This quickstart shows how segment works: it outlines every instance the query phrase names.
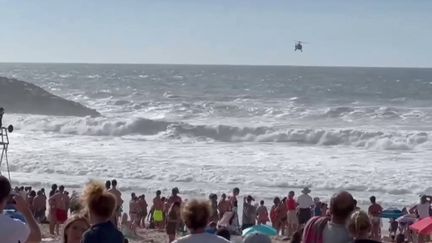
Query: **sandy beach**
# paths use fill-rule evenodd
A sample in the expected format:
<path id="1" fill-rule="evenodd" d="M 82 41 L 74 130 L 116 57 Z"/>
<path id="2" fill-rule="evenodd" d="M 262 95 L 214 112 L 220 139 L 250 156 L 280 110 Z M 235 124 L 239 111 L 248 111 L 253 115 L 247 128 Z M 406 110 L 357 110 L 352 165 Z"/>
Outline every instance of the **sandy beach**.
<path id="1" fill-rule="evenodd" d="M 157 230 L 143 229 L 139 229 L 138 232 L 141 238 L 139 239 L 132 239 L 128 238 L 129 242 L 134 243 L 163 243 L 168 242 L 168 238 L 165 232 L 164 231 L 162 232 Z M 43 238 L 42 242 L 53 243 L 62 243 L 61 237 L 54 237 L 50 236 L 49 232 L 48 225 L 41 225 L 42 235 L 43 233 Z M 235 237 L 232 240 L 233 243 L 241 242 L 241 237 Z M 273 242 L 276 243 L 285 242 L 289 242 L 287 241 L 282 241 L 277 239 L 273 239 Z"/>
<path id="2" fill-rule="evenodd" d="M 162 232 L 157 230 L 143 229 L 139 229 L 138 232 L 141 238 L 139 239 L 127 239 L 132 243 L 164 243 L 168 242 L 168 238 L 165 232 Z M 62 243 L 61 237 L 54 237 L 50 236 L 48 226 L 44 224 L 45 225 L 41 225 L 42 237 L 43 237 L 42 242 L 51 243 Z M 279 236 L 272 239 L 272 243 L 283 243 L 290 242 L 287 240 L 282 240 Z M 230 242 L 237 243 L 241 243 L 241 237 L 234 237 Z M 387 238 L 389 237 L 384 237 L 382 241 L 384 243 L 388 243 L 392 242 Z M 383 229 L 383 234 L 387 234 L 387 230 Z"/>

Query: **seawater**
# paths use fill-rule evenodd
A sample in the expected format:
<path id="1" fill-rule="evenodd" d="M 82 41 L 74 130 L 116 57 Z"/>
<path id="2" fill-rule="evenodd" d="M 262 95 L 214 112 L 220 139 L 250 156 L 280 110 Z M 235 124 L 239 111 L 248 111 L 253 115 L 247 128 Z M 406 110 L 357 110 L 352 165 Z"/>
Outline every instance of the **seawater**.
<path id="1" fill-rule="evenodd" d="M 18 183 L 46 186 L 52 183 L 64 184 L 68 187 L 79 188 L 90 179 L 118 179 L 123 190 L 151 194 L 159 188 L 167 193 L 171 187 L 178 186 L 184 195 L 202 197 L 211 192 L 217 193 L 228 192 L 234 187 L 239 186 L 244 194 L 253 194 L 258 200 L 286 195 L 289 190 L 299 191 L 304 186 L 311 187 L 313 196 L 328 198 L 337 190 L 350 190 L 361 203 L 366 203 L 369 196 L 374 195 L 386 205 L 405 206 L 416 202 L 420 193 L 432 193 L 431 174 L 432 69 L 322 67 L 158 65 L 73 64 L 0 64 L 0 75 L 31 82 L 59 96 L 81 103 L 102 113 L 103 117 L 63 117 L 7 113 L 4 118 L 6 124 L 14 123 L 16 131 L 10 135 L 11 142 L 9 156 L 13 180 Z"/>

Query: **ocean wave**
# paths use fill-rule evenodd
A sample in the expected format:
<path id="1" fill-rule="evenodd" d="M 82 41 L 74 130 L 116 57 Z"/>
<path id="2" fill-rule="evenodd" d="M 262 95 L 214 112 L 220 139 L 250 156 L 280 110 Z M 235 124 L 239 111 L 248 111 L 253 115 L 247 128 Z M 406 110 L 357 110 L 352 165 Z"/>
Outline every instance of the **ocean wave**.
<path id="1" fill-rule="evenodd" d="M 223 125 L 194 125 L 182 122 L 174 122 L 141 118 L 137 118 L 128 120 L 122 120 L 110 119 L 105 117 L 91 118 L 92 117 L 70 119 L 38 116 L 28 116 L 13 120 L 17 129 L 50 132 L 75 135 L 103 136 L 156 135 L 160 138 L 171 139 L 178 139 L 189 138 L 201 141 L 203 140 L 223 142 L 254 142 L 277 143 L 294 143 L 308 145 L 330 146 L 341 145 L 370 148 L 375 148 L 389 150 L 409 150 L 428 141 L 429 134 L 425 132 L 395 132 L 375 131 L 356 129 L 312 129 L 263 127 L 243 127 Z"/>

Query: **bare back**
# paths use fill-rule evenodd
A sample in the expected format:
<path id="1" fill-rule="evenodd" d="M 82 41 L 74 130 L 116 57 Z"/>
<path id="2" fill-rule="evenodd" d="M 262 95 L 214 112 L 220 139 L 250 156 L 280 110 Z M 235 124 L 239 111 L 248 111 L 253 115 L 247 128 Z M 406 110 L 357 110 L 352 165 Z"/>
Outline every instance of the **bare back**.
<path id="1" fill-rule="evenodd" d="M 121 207 L 123 203 L 123 201 L 121 197 L 121 195 L 122 195 L 120 191 L 115 188 L 112 188 L 107 191 L 111 193 L 115 196 L 117 203 L 117 207 Z"/>
<path id="2" fill-rule="evenodd" d="M 153 200 L 153 206 L 155 210 L 163 210 L 164 208 L 164 204 L 161 199 L 162 198 L 156 197 Z"/>

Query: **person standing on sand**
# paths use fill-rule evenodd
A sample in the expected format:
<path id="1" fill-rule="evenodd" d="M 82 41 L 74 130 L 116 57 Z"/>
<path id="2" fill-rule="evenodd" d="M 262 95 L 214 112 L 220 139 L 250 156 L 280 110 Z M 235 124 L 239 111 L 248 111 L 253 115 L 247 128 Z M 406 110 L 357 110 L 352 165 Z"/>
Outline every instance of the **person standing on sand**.
<path id="1" fill-rule="evenodd" d="M 252 201 L 255 201 L 253 197 L 250 195 L 248 195 L 248 196 L 244 198 L 243 206 L 242 225 L 241 229 L 243 230 L 248 228 L 254 226 L 256 222 L 256 218 L 257 212 L 256 206 L 252 205 Z"/>
<path id="2" fill-rule="evenodd" d="M 420 198 L 420 203 L 416 205 L 408 211 L 412 214 L 416 214 L 419 219 L 420 220 L 431 216 L 431 205 L 432 197 L 430 196 L 422 195 Z M 419 236 L 418 241 L 421 242 L 425 242 L 426 240 L 425 236 Z"/>
<path id="3" fill-rule="evenodd" d="M 226 200 L 226 195 L 224 192 L 221 196 L 221 199 L 218 204 L 219 218 L 222 219 L 225 212 L 231 211 L 231 206 L 230 201 Z"/>
<path id="4" fill-rule="evenodd" d="M 36 219 L 39 223 L 41 223 L 45 221 L 46 203 L 46 198 L 42 193 L 42 191 L 38 191 L 36 196 L 33 201 L 33 205 L 32 206 L 34 211 L 34 215 Z"/>
<path id="5" fill-rule="evenodd" d="M 209 196 L 209 202 L 211 206 L 212 210 L 212 216 L 210 218 L 210 222 L 218 222 L 219 218 L 218 209 L 218 203 L 217 199 L 218 199 L 216 194 L 212 193 Z"/>
<path id="6" fill-rule="evenodd" d="M 270 217 L 272 225 L 272 227 L 276 229 L 278 233 L 278 235 L 281 230 L 281 223 L 282 215 L 280 214 L 281 202 L 279 197 L 275 197 L 273 201 L 274 205 L 272 207 L 270 211 Z"/>
<path id="7" fill-rule="evenodd" d="M 345 191 L 342 191 L 333 195 L 330 201 L 330 219 L 327 217 L 314 217 L 309 220 L 305 226 L 303 234 L 303 243 L 344 243 L 351 242 L 352 238 L 346 227 L 346 224 L 351 214 L 354 210 L 354 200 L 351 194 Z"/>
<path id="8" fill-rule="evenodd" d="M 114 178 L 111 182 L 111 189 L 108 190 L 108 192 L 113 194 L 116 199 L 116 209 L 114 214 L 113 215 L 113 221 L 114 225 L 118 226 L 118 219 L 121 215 L 122 209 L 123 201 L 121 197 L 122 194 L 121 193 L 117 188 L 117 182 Z"/>
<path id="9" fill-rule="evenodd" d="M 151 224 L 152 223 L 154 223 L 155 227 L 159 229 L 162 229 L 163 227 L 164 216 L 163 210 L 164 212 L 164 203 L 161 198 L 161 192 L 159 189 L 157 192 L 156 190 L 156 195 L 154 199 L 153 200 L 153 204 L 149 215 Z"/>
<path id="10" fill-rule="evenodd" d="M 314 202 L 312 198 L 309 194 L 312 191 L 307 187 L 305 187 L 302 191 L 302 195 L 301 195 L 297 198 L 298 208 L 299 206 L 298 219 L 299 225 L 303 225 L 306 224 L 308 220 L 312 217 L 312 209 L 314 205 Z"/>
<path id="11" fill-rule="evenodd" d="M 235 231 L 239 231 L 240 229 L 240 225 L 238 211 L 238 202 L 237 197 L 238 197 L 240 193 L 240 189 L 236 187 L 236 188 L 233 189 L 231 197 L 229 198 L 231 210 L 233 212 L 233 216 L 231 220 L 231 224 Z"/>
<path id="12" fill-rule="evenodd" d="M 377 203 L 376 202 L 376 197 L 371 195 L 370 200 L 371 204 L 368 209 L 368 212 L 370 219 L 372 227 L 371 230 L 371 238 L 375 240 L 380 240 L 381 238 L 381 219 L 380 217 L 383 210 L 383 208 Z"/>
<path id="13" fill-rule="evenodd" d="M 168 236 L 169 240 L 169 243 L 173 242 L 175 240 L 176 234 L 177 229 L 180 222 L 180 208 L 181 204 L 178 202 L 174 202 L 171 206 L 167 214 L 166 227 L 166 232 Z"/>
<path id="14" fill-rule="evenodd" d="M 170 197 L 169 196 L 167 203 L 168 201 L 168 209 L 170 208 L 173 203 L 178 202 L 181 204 L 182 204 L 182 198 L 179 196 L 177 195 L 180 193 L 178 188 L 176 187 L 175 186 L 172 190 L 172 193 Z"/>
<path id="15" fill-rule="evenodd" d="M 68 209 L 67 208 L 67 204 L 69 200 L 68 196 L 64 193 L 64 186 L 59 186 L 59 191 L 52 196 L 51 196 L 49 200 L 50 204 L 54 206 L 55 212 L 54 216 L 55 220 L 54 219 L 55 224 L 54 226 L 57 235 L 60 235 L 59 230 L 60 224 L 64 224 L 67 219 L 67 213 Z"/>
<path id="16" fill-rule="evenodd" d="M 284 236 L 288 234 L 287 232 L 288 224 L 288 218 L 287 220 L 288 211 L 286 206 L 287 202 L 287 197 L 284 197 L 281 202 L 280 206 L 279 211 L 281 215 L 281 235 Z"/>
<path id="17" fill-rule="evenodd" d="M 139 209 L 138 199 L 135 193 L 132 193 L 131 195 L 131 199 L 129 205 L 129 215 L 132 227 L 138 225 L 138 221 Z"/>
<path id="18" fill-rule="evenodd" d="M 185 223 L 191 234 L 174 241 L 176 243 L 230 243 L 227 240 L 214 234 L 209 234 L 205 232 L 211 213 L 210 205 L 205 201 L 190 200 L 192 201 L 188 201 L 182 210 L 181 215 L 183 222 Z"/>
<path id="19" fill-rule="evenodd" d="M 368 239 L 371 232 L 371 230 L 372 224 L 371 226 L 370 220 L 368 216 L 365 212 L 359 210 L 355 210 L 353 214 L 352 214 L 348 223 L 348 228 L 351 234 L 354 238 L 354 239 L 353 243 L 381 243 L 378 241 Z"/>
<path id="20" fill-rule="evenodd" d="M 229 199 L 231 206 L 232 210 L 233 209 L 235 208 L 237 211 L 238 206 L 238 202 L 237 197 L 240 193 L 240 189 L 238 188 L 234 188 L 232 192 L 232 194 L 230 198 Z"/>
<path id="21" fill-rule="evenodd" d="M 432 197 L 430 196 L 422 195 L 420 198 L 420 203 L 416 205 L 408 211 L 412 214 L 416 214 L 420 220 L 428 217 L 432 215 L 430 215 L 431 207 L 431 203 Z"/>
<path id="22" fill-rule="evenodd" d="M 264 200 L 261 200 L 260 202 L 260 206 L 258 207 L 256 212 L 257 214 L 257 224 L 260 225 L 266 225 L 269 220 L 269 215 L 267 207 L 264 204 Z"/>
<path id="23" fill-rule="evenodd" d="M 295 233 L 298 228 L 297 208 L 297 203 L 294 197 L 295 196 L 295 192 L 294 191 L 290 191 L 288 194 L 288 198 L 286 202 L 287 216 L 287 232 L 289 237 L 290 237 Z"/>
<path id="24" fill-rule="evenodd" d="M 145 199 L 145 195 L 143 193 L 138 199 L 139 212 L 138 227 L 146 228 L 145 227 L 145 222 L 148 212 L 148 205 Z"/>
<path id="25" fill-rule="evenodd" d="M 51 235 L 55 235 L 55 226 L 56 224 L 55 219 L 56 221 L 55 212 L 55 205 L 48 201 L 49 203 L 49 211 L 48 215 L 49 225 L 49 230 Z M 51 191 L 49 193 L 49 198 L 51 198 L 57 191 L 58 186 L 55 184 L 54 183 L 51 187 Z"/>
<path id="26" fill-rule="evenodd" d="M 30 207 L 34 215 L 35 210 L 34 212 L 33 203 L 33 201 L 36 196 L 36 192 L 32 190 L 32 191 L 28 193 L 27 198 L 27 203 Z"/>

